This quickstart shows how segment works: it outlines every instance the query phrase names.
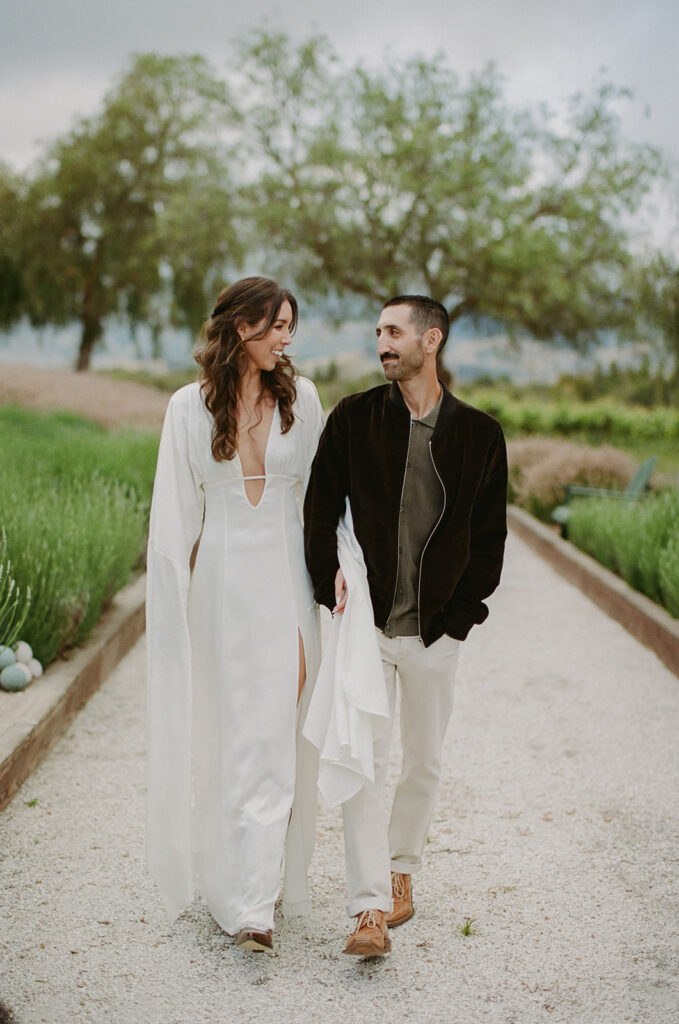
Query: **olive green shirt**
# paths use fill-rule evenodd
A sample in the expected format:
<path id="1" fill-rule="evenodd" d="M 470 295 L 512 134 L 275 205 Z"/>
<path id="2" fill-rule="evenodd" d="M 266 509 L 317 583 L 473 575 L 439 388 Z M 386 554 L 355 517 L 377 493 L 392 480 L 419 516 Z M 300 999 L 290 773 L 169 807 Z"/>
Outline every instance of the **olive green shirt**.
<path id="1" fill-rule="evenodd" d="M 387 636 L 419 636 L 418 594 L 420 562 L 424 548 L 443 510 L 444 496 L 442 484 L 436 472 L 430 450 L 430 441 L 438 418 L 443 396 L 443 390 L 437 403 L 423 419 L 411 419 L 410 435 L 401 502 L 399 511 L 397 580 L 393 605 L 384 630 Z"/>

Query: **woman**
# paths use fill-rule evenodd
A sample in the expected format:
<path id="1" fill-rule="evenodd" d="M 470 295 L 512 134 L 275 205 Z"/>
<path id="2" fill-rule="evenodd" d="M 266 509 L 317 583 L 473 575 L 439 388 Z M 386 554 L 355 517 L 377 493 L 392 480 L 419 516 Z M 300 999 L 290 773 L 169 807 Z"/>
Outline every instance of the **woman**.
<path id="1" fill-rule="evenodd" d="M 149 748 L 148 863 L 172 918 L 188 906 L 197 887 L 220 925 L 245 949 L 272 950 L 273 907 L 279 891 L 281 859 L 287 832 L 284 908 L 301 911 L 308 901 L 306 875 L 315 825 L 316 754 L 299 730 L 319 660 L 318 617 L 304 561 L 300 503 L 322 426 L 322 409 L 313 383 L 295 375 L 286 352 L 298 320 L 295 297 L 267 278 L 251 276 L 223 290 L 204 329 L 204 345 L 196 355 L 202 379 L 175 392 L 169 404 L 161 438 L 150 523 L 147 608 Z"/>

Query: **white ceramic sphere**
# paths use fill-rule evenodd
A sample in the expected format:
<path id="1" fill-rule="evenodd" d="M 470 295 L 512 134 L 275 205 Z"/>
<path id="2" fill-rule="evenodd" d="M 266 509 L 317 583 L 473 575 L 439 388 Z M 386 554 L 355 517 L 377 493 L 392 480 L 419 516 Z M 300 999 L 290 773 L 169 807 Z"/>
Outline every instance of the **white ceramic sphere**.
<path id="1" fill-rule="evenodd" d="M 17 692 L 23 690 L 28 685 L 29 681 L 26 677 L 23 667 L 20 663 L 14 663 L 7 666 L 0 671 L 0 687 L 5 690 L 12 692 Z"/>
<path id="2" fill-rule="evenodd" d="M 0 650 L 0 671 L 6 667 L 15 664 L 16 660 L 16 656 L 13 650 L 9 647 L 3 646 Z"/>
<path id="3" fill-rule="evenodd" d="M 32 658 L 28 664 L 29 669 L 33 678 L 40 678 L 43 674 L 43 668 L 41 663 L 36 659 Z"/>
<path id="4" fill-rule="evenodd" d="M 15 646 L 15 653 L 17 662 L 28 664 L 33 657 L 32 647 L 25 641 L 19 641 Z"/>

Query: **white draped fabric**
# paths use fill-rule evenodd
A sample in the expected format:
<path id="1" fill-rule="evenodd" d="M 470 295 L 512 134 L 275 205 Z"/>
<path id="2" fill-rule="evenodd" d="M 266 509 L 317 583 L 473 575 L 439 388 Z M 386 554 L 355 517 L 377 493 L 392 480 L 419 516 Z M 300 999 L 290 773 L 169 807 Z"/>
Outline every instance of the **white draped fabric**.
<path id="1" fill-rule="evenodd" d="M 318 616 L 305 566 L 300 504 L 323 423 L 319 398 L 311 381 L 298 377 L 294 426 L 284 435 L 276 406 L 266 449 L 264 491 L 256 507 L 247 497 L 239 458 L 216 463 L 210 449 L 212 420 L 203 403 L 198 383 L 186 386 L 171 396 L 162 433 L 152 506 L 148 552 L 147 632 L 148 656 L 148 742 L 147 861 L 172 919 L 190 904 L 195 888 L 202 893 L 215 919 L 230 934 L 244 927 L 271 929 L 287 832 L 284 898 L 288 911 L 305 910 L 308 902 L 306 876 L 315 830 L 317 753 L 301 735 L 301 725 L 311 694 L 320 655 Z M 308 680 L 298 708 L 298 629 L 304 641 Z M 193 572 L 189 559 L 200 537 Z"/>
<path id="2" fill-rule="evenodd" d="M 331 807 L 340 805 L 358 792 L 366 781 L 374 782 L 374 742 L 388 732 L 390 725 L 389 702 L 376 632 L 364 558 L 353 529 L 350 505 L 347 498 L 346 511 L 337 528 L 338 558 L 346 581 L 348 597 L 344 612 L 334 615 L 324 646 L 322 659 L 303 729 L 304 736 L 320 751 L 318 786 L 325 803 Z"/>

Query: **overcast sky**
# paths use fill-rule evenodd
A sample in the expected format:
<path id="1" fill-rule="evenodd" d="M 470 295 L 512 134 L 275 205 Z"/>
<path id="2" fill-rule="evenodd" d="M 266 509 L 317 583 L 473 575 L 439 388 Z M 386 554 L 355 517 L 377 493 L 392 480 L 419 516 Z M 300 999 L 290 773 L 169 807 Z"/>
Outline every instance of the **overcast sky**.
<path id="1" fill-rule="evenodd" d="M 630 139 L 655 143 L 679 160 L 677 101 L 679 94 L 679 0 L 465 0 L 392 0 L 387 4 L 361 0 L 344 0 L 340 3 L 295 0 L 294 6 L 262 0 L 0 0 L 0 157 L 18 169 L 26 166 L 40 151 L 39 142 L 67 131 L 76 115 L 91 113 L 133 52 L 201 52 L 218 67 L 228 61 L 231 41 L 249 28 L 267 23 L 302 39 L 316 28 L 329 36 L 345 59 L 378 60 L 388 48 L 395 62 L 405 53 L 433 53 L 443 48 L 462 78 L 493 60 L 504 75 L 508 97 L 517 103 L 547 101 L 554 106 L 577 90 L 589 90 L 603 69 L 612 82 L 633 88 L 637 99 L 623 110 L 624 131 Z"/>

